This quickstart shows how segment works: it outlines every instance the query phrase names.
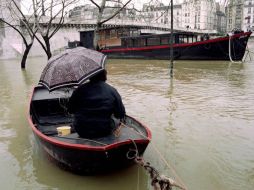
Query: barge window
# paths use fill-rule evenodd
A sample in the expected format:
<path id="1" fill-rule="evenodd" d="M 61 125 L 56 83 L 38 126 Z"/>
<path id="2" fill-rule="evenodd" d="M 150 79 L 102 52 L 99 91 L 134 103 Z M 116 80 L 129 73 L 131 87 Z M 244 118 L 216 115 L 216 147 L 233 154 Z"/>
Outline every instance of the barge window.
<path id="1" fill-rule="evenodd" d="M 126 40 L 127 42 L 127 47 L 133 47 L 133 40 L 131 39 Z"/>
<path id="2" fill-rule="evenodd" d="M 197 36 L 192 36 L 192 40 L 193 44 L 195 42 L 197 42 Z"/>
<path id="3" fill-rule="evenodd" d="M 184 43 L 184 36 L 183 35 L 179 35 L 179 43 Z"/>
<path id="4" fill-rule="evenodd" d="M 146 46 L 146 39 L 142 38 L 140 39 L 138 39 L 138 45 L 139 47 Z"/>
<path id="5" fill-rule="evenodd" d="M 152 38 L 148 38 L 147 41 L 147 45 L 149 46 L 152 45 L 150 46 L 155 45 L 159 45 L 160 43 L 160 38 L 156 37 Z"/>
<path id="6" fill-rule="evenodd" d="M 99 40 L 104 40 L 105 38 L 105 31 L 100 31 L 99 34 Z"/>
<path id="7" fill-rule="evenodd" d="M 117 37 L 122 37 L 129 36 L 129 31 L 127 29 L 121 28 L 115 32 L 117 32 Z"/>
<path id="8" fill-rule="evenodd" d="M 127 39 L 122 39 L 122 45 L 123 47 L 127 47 L 128 43 L 127 44 Z"/>
<path id="9" fill-rule="evenodd" d="M 168 45 L 170 42 L 170 38 L 166 37 L 162 37 L 161 40 L 161 45 Z"/>
<path id="10" fill-rule="evenodd" d="M 137 30 L 133 30 L 135 31 L 132 31 L 132 36 L 137 36 L 141 33 Z"/>
<path id="11" fill-rule="evenodd" d="M 139 46 L 139 42 L 138 44 L 139 40 L 137 39 L 133 39 L 133 47 L 138 47 Z"/>
<path id="12" fill-rule="evenodd" d="M 112 29 L 114 30 L 110 30 L 110 38 L 114 38 L 117 37 L 117 33 L 116 30 Z"/>
<path id="13" fill-rule="evenodd" d="M 105 33 L 105 39 L 109 39 L 110 37 L 110 30 L 106 30 Z"/>
<path id="14" fill-rule="evenodd" d="M 179 35 L 179 43 L 188 43 L 189 39 L 188 41 L 188 36 L 184 35 Z"/>

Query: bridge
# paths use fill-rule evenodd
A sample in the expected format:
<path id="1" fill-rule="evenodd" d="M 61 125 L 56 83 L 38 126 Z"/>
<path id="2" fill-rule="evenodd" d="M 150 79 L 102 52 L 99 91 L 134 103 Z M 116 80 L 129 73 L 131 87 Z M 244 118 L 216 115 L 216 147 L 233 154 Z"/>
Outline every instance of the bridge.
<path id="1" fill-rule="evenodd" d="M 51 39 L 51 48 L 53 53 L 56 53 L 64 49 L 67 45 L 69 41 L 80 41 L 80 36 L 79 31 L 92 30 L 96 27 L 96 20 L 78 20 L 74 21 L 67 18 L 65 22 L 57 33 Z M 171 28 L 170 24 L 154 23 L 139 22 L 135 20 L 124 19 L 116 19 L 118 18 L 107 21 L 103 26 L 104 28 L 121 27 L 135 27 L 140 29 L 144 32 L 157 33 L 165 33 L 170 32 L 170 28 Z M 21 38 L 13 31 L 12 33 L 16 35 L 6 35 L 2 42 L 2 47 L 0 47 L 0 51 L 2 48 L 2 52 L 0 52 L 0 58 L 14 58 L 23 54 L 24 46 Z M 29 55 L 32 56 L 41 56 L 45 54 L 40 45 L 37 41 L 35 41 Z M 198 30 L 188 29 L 189 33 L 190 32 L 201 33 L 216 33 L 216 31 Z M 187 31 L 187 29 L 175 26 L 174 27 L 174 31 Z M 40 24 L 47 25 L 48 21 L 48 17 L 45 17 Z M 56 27 L 59 22 L 56 19 L 52 25 Z"/>
<path id="2" fill-rule="evenodd" d="M 161 32 L 170 32 L 171 30 L 171 25 L 169 24 L 160 23 L 152 22 L 146 22 L 142 20 L 141 21 L 136 19 L 122 19 L 115 18 L 110 20 L 103 24 L 103 28 L 121 27 L 136 27 L 136 28 L 149 30 Z M 63 27 L 72 27 L 77 28 L 80 32 L 81 30 L 94 29 L 96 26 L 96 20 L 86 19 L 72 20 L 68 18 L 66 19 L 65 20 L 65 24 L 64 22 Z M 174 26 L 174 31 L 179 32 L 183 31 L 187 31 L 201 34 L 204 33 L 215 33 L 218 31 L 214 30 L 204 30 L 192 29 L 179 26 Z M 46 25 L 48 20 L 46 17 L 43 22 L 40 23 Z M 55 25 L 57 25 L 59 20 L 55 20 Z"/>

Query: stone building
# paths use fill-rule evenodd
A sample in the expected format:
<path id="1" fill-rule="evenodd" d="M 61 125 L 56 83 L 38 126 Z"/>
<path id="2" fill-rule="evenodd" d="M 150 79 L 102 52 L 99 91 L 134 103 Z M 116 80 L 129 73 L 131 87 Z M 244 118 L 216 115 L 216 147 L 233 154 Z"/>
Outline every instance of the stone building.
<path id="1" fill-rule="evenodd" d="M 95 20 L 98 18 L 98 14 L 99 14 L 98 8 L 93 5 L 89 4 L 84 5 L 75 7 L 69 11 L 69 19 L 73 21 L 77 21 L 81 22 L 84 21 Z M 113 19 L 120 19 L 124 18 L 125 19 L 134 20 L 136 15 L 136 11 L 133 9 L 129 8 L 125 8 Z M 105 8 L 102 16 L 104 19 L 109 17 L 113 15 L 113 13 L 117 11 L 119 6 L 116 4 L 110 8 Z"/>
<path id="2" fill-rule="evenodd" d="M 214 0 L 184 0 L 182 4 L 182 21 L 183 27 L 187 28 L 203 30 L 212 30 L 216 29 L 216 5 Z"/>
<path id="3" fill-rule="evenodd" d="M 247 0 L 244 2 L 243 11 L 243 15 L 242 19 L 243 17 L 242 24 L 242 29 L 245 31 L 251 30 L 252 32 L 254 29 L 254 0 Z"/>
<path id="4" fill-rule="evenodd" d="M 243 19 L 243 10 L 244 0 L 229 0 L 229 2 L 227 6 L 226 7 L 226 16 L 227 20 L 226 29 L 228 31 L 232 31 L 234 29 L 242 29 Z"/>
<path id="5" fill-rule="evenodd" d="M 96 15 L 97 17 L 98 9 L 96 7 L 89 4 L 84 5 L 75 7 L 69 11 L 69 18 L 74 21 L 89 20 L 93 20 L 97 18 Z"/>
<path id="6" fill-rule="evenodd" d="M 143 19 L 146 23 L 152 23 L 165 24 L 170 25 L 171 21 L 171 7 L 169 6 L 165 6 L 165 5 L 161 3 L 158 5 L 150 5 L 144 4 L 142 11 Z M 174 26 L 178 27 L 182 27 L 182 6 L 179 4 L 175 5 L 173 5 L 173 16 Z"/>
<path id="7" fill-rule="evenodd" d="M 225 33 L 226 31 L 226 21 L 225 8 L 223 7 L 218 3 L 216 3 L 216 26 L 217 32 L 221 33 Z"/>

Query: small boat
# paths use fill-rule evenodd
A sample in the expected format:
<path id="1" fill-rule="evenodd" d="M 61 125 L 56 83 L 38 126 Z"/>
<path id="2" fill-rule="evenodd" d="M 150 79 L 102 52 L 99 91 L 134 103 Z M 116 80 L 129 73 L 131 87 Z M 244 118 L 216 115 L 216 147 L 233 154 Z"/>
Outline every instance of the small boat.
<path id="1" fill-rule="evenodd" d="M 64 126 L 71 126 L 73 119 L 72 115 L 68 114 L 66 110 L 66 103 L 74 90 L 70 89 L 66 90 L 60 89 L 49 92 L 48 89 L 43 86 L 36 86 L 34 89 L 30 99 L 29 114 L 28 120 L 35 137 L 38 142 L 40 147 L 45 151 L 49 158 L 62 168 L 78 174 L 86 175 L 90 175 L 107 172 L 126 167 L 134 163 L 134 159 L 137 155 L 141 156 L 151 140 L 151 133 L 149 129 L 141 123 L 132 117 L 127 116 L 123 127 L 122 127 L 119 135 L 114 135 L 114 134 L 100 138 L 90 139 L 80 138 L 73 128 L 71 129 L 71 133 L 65 136 L 59 136 L 57 132 L 57 127 Z"/>
<path id="2" fill-rule="evenodd" d="M 191 33 L 178 33 L 174 34 L 173 54 L 174 60 L 231 60 L 238 61 L 242 60 L 245 53 L 247 43 L 250 36 L 252 32 L 242 32 L 231 35 L 233 36 L 228 36 L 216 38 L 213 38 L 206 36 L 201 37 L 195 34 Z M 170 59 L 170 34 L 163 34 L 161 35 L 147 35 L 135 37 L 125 37 L 121 39 L 121 46 L 107 47 L 100 51 L 105 54 L 110 58 L 121 58 L 144 59 L 163 59 L 167 60 Z"/>

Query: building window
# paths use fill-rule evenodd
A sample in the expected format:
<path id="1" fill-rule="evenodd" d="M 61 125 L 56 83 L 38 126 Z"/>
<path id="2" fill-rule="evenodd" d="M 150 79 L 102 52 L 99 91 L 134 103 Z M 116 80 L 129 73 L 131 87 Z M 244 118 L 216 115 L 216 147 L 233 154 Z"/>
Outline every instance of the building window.
<path id="1" fill-rule="evenodd" d="M 248 8 L 248 13 L 251 13 L 251 8 Z"/>

